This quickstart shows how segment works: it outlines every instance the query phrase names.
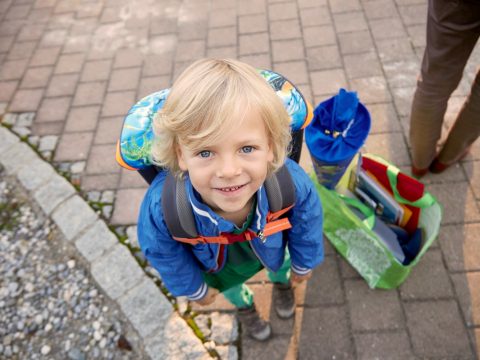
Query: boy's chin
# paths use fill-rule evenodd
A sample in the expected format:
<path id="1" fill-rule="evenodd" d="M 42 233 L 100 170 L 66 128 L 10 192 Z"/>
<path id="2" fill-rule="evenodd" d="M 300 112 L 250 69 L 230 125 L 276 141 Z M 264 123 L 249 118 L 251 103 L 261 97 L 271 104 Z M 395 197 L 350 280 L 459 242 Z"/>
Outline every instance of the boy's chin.
<path id="1" fill-rule="evenodd" d="M 240 202 L 238 203 L 233 203 L 223 202 L 219 204 L 217 204 L 216 210 L 213 210 L 220 214 L 227 215 L 236 215 L 236 214 L 245 212 L 247 206 L 249 210 L 250 209 L 251 203 L 250 198 L 249 200 Z"/>
<path id="2" fill-rule="evenodd" d="M 228 214 L 235 214 L 242 211 L 245 208 L 246 204 L 242 204 L 244 205 L 231 206 L 233 205 L 223 205 L 218 208 L 218 209 L 221 213 Z"/>

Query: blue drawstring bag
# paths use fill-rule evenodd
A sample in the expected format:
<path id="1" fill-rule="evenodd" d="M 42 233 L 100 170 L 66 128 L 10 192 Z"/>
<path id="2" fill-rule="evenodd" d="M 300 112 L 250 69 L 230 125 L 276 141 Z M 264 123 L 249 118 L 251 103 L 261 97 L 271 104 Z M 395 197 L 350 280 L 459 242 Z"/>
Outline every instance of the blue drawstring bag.
<path id="1" fill-rule="evenodd" d="M 320 184 L 329 189 L 334 189 L 336 185 L 344 173 L 352 159 L 364 143 L 370 130 L 371 121 L 369 112 L 363 104 L 358 100 L 357 93 L 340 89 L 338 94 L 320 103 L 314 111 L 313 121 L 305 128 L 305 135 L 306 143 L 312 158 L 316 175 Z"/>

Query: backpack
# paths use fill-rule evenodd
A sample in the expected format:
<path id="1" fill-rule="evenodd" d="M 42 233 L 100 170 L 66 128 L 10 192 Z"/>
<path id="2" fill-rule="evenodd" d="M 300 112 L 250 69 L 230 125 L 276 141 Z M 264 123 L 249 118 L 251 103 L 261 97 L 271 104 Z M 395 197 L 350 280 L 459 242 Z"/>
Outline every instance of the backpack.
<path id="1" fill-rule="evenodd" d="M 185 191 L 184 180 L 174 178 L 172 174 L 167 175 L 162 195 L 162 205 L 166 224 L 171 234 L 176 240 L 191 244 L 204 243 L 215 243 L 228 244 L 238 241 L 250 240 L 255 237 L 259 237 L 263 241 L 268 236 L 274 233 L 285 230 L 291 227 L 287 218 L 281 218 L 293 205 L 295 201 L 295 190 L 292 178 L 287 168 L 284 166 L 266 180 L 265 185 L 269 207 L 272 211 L 267 216 L 267 225 L 260 234 L 248 230 L 239 235 L 227 234 L 222 234 L 218 237 L 203 237 L 197 233 L 192 208 Z M 162 108 L 169 94 L 170 89 L 163 89 L 145 97 L 135 104 L 129 111 L 124 121 L 119 141 L 117 142 L 116 157 L 117 162 L 126 169 L 138 171 L 149 185 L 159 172 L 164 170 L 152 164 L 150 156 L 153 139 L 153 119 L 158 110 Z M 313 111 L 311 106 L 296 87 L 283 76 L 270 70 L 258 70 L 259 74 L 265 79 L 281 99 L 291 119 L 291 132 L 292 136 L 291 149 L 289 157 L 298 163 L 301 153 L 304 129 L 311 121 L 313 117 Z"/>

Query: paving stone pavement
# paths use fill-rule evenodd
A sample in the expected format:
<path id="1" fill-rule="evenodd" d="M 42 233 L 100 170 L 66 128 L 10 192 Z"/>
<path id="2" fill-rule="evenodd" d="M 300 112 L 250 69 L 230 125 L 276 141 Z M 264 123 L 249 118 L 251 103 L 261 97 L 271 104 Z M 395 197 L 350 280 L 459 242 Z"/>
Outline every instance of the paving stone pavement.
<path id="1" fill-rule="evenodd" d="M 0 133 L 0 151 L 5 169 L 16 175 L 46 213 L 51 215 L 66 236 L 92 264 L 92 275 L 131 318 L 133 325 L 144 319 L 145 314 L 132 312 L 131 303 L 148 300 L 135 297 L 154 290 L 143 282 L 145 275 L 137 264 L 143 262 L 133 235 L 139 204 L 147 187 L 140 176 L 118 167 L 113 157 L 124 114 L 135 101 L 152 92 L 169 86 L 189 63 L 204 56 L 234 57 L 261 68 L 270 68 L 283 74 L 299 87 L 306 98 L 315 105 L 337 92 L 339 87 L 355 90 L 371 112 L 372 129 L 364 150 L 378 154 L 409 172 L 408 121 L 411 101 L 425 41 L 426 0 L 21 0 L 0 0 L 0 114 L 3 123 L 33 146 L 40 155 L 55 165 L 55 171 L 27 149 L 28 145 L 13 140 L 9 131 Z M 478 357 L 477 342 L 480 337 L 480 242 L 480 144 L 477 140 L 470 155 L 460 164 L 437 176 L 428 175 L 424 182 L 445 208 L 439 239 L 402 286 L 394 291 L 371 291 L 356 274 L 328 245 L 325 264 L 315 271 L 314 277 L 307 285 L 297 289 L 297 310 L 295 321 L 280 321 L 271 310 L 271 286 L 263 273 L 251 280 L 261 312 L 272 320 L 275 337 L 266 344 L 255 343 L 243 336 L 233 342 L 240 358 L 363 359 L 473 359 Z M 477 46 L 466 68 L 464 78 L 449 103 L 444 130 L 448 131 L 469 89 L 475 69 L 480 63 L 480 46 Z M 192 309 L 217 319 L 219 314 L 232 314 L 232 308 L 220 298 L 212 307 Z M 104 270 L 115 257 L 123 257 L 135 270 L 106 275 Z M 101 244 L 99 250 L 109 254 L 103 262 L 98 257 L 90 237 L 85 235 L 89 230 Z M 162 341 L 148 336 L 145 347 L 153 352 L 162 347 Z M 135 255 L 131 258 L 104 223 L 104 219 Z M 305 147 L 301 163 L 308 171 L 312 167 Z M 81 213 L 77 219 L 65 210 L 77 205 Z M 238 354 L 227 347 L 219 351 L 234 359 Z M 169 322 L 172 328 L 181 329 L 181 317 Z M 126 292 L 118 293 L 115 284 L 125 281 Z M 169 300 L 182 310 L 181 301 Z M 56 173 L 64 174 L 73 186 Z"/>

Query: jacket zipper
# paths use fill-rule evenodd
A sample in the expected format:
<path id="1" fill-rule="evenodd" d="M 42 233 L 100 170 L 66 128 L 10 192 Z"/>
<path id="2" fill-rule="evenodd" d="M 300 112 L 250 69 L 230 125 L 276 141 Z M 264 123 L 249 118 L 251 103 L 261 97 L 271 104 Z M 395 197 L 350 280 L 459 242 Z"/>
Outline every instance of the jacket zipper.
<path id="1" fill-rule="evenodd" d="M 250 240 L 250 246 L 252 250 L 258 259 L 264 267 L 266 269 L 270 271 L 271 271 L 269 267 L 266 266 L 266 265 L 258 254 L 254 246 L 253 241 L 254 240 L 253 238 L 251 242 Z M 263 231 L 261 230 L 260 229 L 257 233 L 257 235 L 264 244 L 265 242 L 265 238 L 263 235 Z"/>
<path id="2" fill-rule="evenodd" d="M 218 260 L 220 253 L 220 251 L 224 250 L 221 244 L 219 244 L 218 249 L 216 255 L 216 262 L 215 260 L 216 265 L 212 272 L 215 272 L 219 270 L 223 264 L 218 264 Z M 270 270 L 259 256 L 253 245 L 253 238 L 251 242 L 250 240 L 250 246 L 252 250 L 258 259 L 264 267 L 268 270 Z M 251 229 L 248 229 L 251 231 L 256 234 L 259 239 L 264 243 L 266 242 L 266 238 L 264 235 L 263 230 L 260 230 L 256 232 Z"/>
<path id="3" fill-rule="evenodd" d="M 215 272 L 219 269 L 220 269 L 221 266 L 219 266 L 224 264 L 218 264 L 218 260 L 220 253 L 221 249 L 222 251 L 223 249 L 221 244 L 218 244 L 218 250 L 217 250 L 215 262 L 216 264 L 215 268 L 212 270 L 211 271 L 211 272 Z M 225 261 L 224 259 L 223 261 Z"/>

